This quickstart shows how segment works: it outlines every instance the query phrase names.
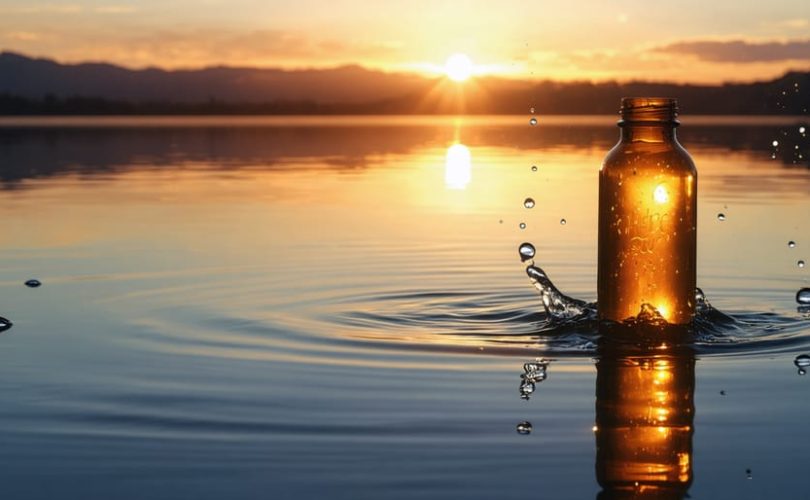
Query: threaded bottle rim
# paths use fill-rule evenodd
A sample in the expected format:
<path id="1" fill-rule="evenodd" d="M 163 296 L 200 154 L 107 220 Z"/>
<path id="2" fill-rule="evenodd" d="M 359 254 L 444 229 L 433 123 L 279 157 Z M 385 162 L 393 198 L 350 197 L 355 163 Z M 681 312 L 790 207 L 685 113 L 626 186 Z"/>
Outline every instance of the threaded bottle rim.
<path id="1" fill-rule="evenodd" d="M 678 115 L 678 104 L 676 98 L 666 97 L 626 97 L 621 100 L 620 120 L 618 125 L 622 126 L 628 123 L 636 123 L 640 122 L 666 124 L 676 126 L 680 124 L 677 119 Z"/>

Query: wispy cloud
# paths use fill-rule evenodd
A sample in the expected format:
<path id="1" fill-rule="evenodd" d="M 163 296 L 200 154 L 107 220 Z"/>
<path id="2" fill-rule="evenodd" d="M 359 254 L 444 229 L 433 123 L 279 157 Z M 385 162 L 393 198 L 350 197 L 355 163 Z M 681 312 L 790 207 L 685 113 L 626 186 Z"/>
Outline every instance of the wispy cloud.
<path id="1" fill-rule="evenodd" d="M 76 4 L 46 3 L 42 3 L 38 5 L 30 5 L 14 6 L 0 7 L 0 12 L 11 14 L 69 14 L 82 12 L 84 9 L 82 5 Z"/>
<path id="2" fill-rule="evenodd" d="M 26 31 L 14 31 L 3 34 L 5 38 L 11 40 L 23 42 L 27 42 L 40 40 L 41 37 L 38 33 Z"/>
<path id="3" fill-rule="evenodd" d="M 102 5 L 94 8 L 94 12 L 104 14 L 122 14 L 133 13 L 137 11 L 136 7 L 129 5 L 123 5 Z"/>
<path id="4" fill-rule="evenodd" d="M 794 18 L 792 19 L 788 19 L 775 24 L 777 28 L 798 29 L 804 29 L 810 27 L 810 20 L 803 18 Z"/>
<path id="5" fill-rule="evenodd" d="M 61 53 L 57 59 L 64 62 L 95 61 L 112 61 L 131 67 L 157 66 L 169 68 L 185 68 L 218 65 L 280 67 L 326 67 L 358 62 L 367 59 L 384 59 L 396 54 L 403 49 L 403 44 L 397 40 L 367 41 L 330 38 L 316 38 L 301 30 L 268 29 L 247 31 L 225 29 L 202 28 L 198 29 L 166 29 L 143 31 L 132 30 L 113 37 L 106 33 L 88 33 L 75 29 L 49 41 L 48 46 Z"/>
<path id="6" fill-rule="evenodd" d="M 657 52 L 671 54 L 689 55 L 708 62 L 748 63 L 799 60 L 810 61 L 810 39 L 803 39 L 799 40 L 779 41 L 715 40 L 694 40 L 677 42 L 653 49 Z"/>

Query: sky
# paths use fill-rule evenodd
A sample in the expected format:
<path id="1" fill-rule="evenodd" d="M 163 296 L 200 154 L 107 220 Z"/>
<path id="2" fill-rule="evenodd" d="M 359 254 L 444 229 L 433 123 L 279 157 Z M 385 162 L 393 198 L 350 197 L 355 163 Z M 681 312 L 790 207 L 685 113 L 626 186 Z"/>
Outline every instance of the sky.
<path id="1" fill-rule="evenodd" d="M 643 80 L 709 83 L 761 80 L 776 77 L 789 70 L 810 70 L 810 3 L 806 0 L 771 0 L 763 3 L 746 0 L 681 0 L 673 3 L 635 0 L 600 1 L 460 0 L 128 0 L 66 0 L 62 1 L 0 0 L 0 49 L 67 62 L 104 61 L 132 68 L 155 66 L 171 69 L 220 65 L 295 68 L 315 68 L 354 64 L 386 71 L 440 72 L 444 61 L 455 52 L 468 55 L 479 71 L 514 78 L 569 80 Z"/>

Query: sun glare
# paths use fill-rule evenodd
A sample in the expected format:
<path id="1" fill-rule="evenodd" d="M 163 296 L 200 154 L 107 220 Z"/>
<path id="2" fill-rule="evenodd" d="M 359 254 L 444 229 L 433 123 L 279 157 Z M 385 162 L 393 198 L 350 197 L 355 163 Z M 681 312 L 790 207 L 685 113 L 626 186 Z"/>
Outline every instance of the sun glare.
<path id="1" fill-rule="evenodd" d="M 449 147 L 446 153 L 445 174 L 445 184 L 447 188 L 452 189 L 461 190 L 465 189 L 470 182 L 471 178 L 471 154 L 468 147 L 460 143 L 455 143 Z"/>
<path id="2" fill-rule="evenodd" d="M 473 72 L 473 64 L 470 58 L 466 55 L 457 53 L 450 56 L 447 60 L 445 64 L 444 70 L 447 77 L 457 82 L 461 82 L 469 79 Z"/>

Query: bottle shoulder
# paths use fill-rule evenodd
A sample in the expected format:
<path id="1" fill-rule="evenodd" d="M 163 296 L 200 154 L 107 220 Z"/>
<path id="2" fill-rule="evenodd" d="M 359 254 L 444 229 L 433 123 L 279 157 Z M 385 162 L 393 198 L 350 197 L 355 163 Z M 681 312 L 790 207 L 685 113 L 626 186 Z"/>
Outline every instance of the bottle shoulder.
<path id="1" fill-rule="evenodd" d="M 661 142 L 619 141 L 608 153 L 603 162 L 600 170 L 604 172 L 630 170 L 659 170 L 663 168 L 680 171 L 693 175 L 697 175 L 697 170 L 694 161 L 688 151 L 676 141 Z"/>

